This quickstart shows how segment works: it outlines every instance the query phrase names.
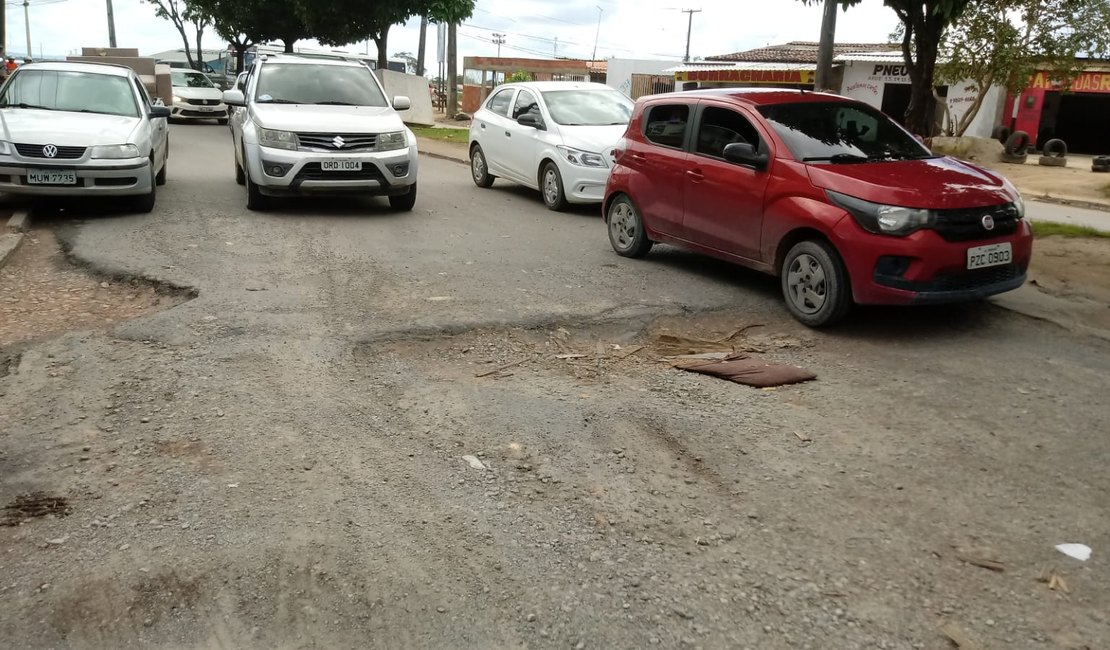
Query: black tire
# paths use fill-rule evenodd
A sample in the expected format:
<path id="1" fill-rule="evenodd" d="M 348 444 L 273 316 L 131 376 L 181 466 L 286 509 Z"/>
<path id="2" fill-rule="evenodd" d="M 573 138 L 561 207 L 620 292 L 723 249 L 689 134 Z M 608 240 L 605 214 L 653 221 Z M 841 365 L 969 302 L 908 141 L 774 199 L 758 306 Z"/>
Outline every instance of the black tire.
<path id="1" fill-rule="evenodd" d="M 246 179 L 243 167 L 239 163 L 239 162 L 233 159 L 235 170 L 235 180 L 238 185 L 245 185 Z"/>
<path id="2" fill-rule="evenodd" d="M 787 308 L 797 320 L 810 327 L 816 328 L 830 325 L 840 320 L 847 314 L 853 303 L 849 276 L 839 255 L 831 244 L 822 240 L 807 240 L 794 245 L 786 255 L 780 271 L 781 285 Z"/>
<path id="3" fill-rule="evenodd" d="M 1093 157 L 1093 163 L 1099 165 L 1110 165 L 1110 156 L 1102 155 Z"/>
<path id="4" fill-rule="evenodd" d="M 1110 163 L 1104 164 L 1092 163 L 1092 172 L 1101 173 L 1105 173 L 1110 172 Z"/>
<path id="5" fill-rule="evenodd" d="M 245 184 L 247 188 L 247 209 L 253 211 L 259 211 L 266 210 L 269 206 L 269 197 L 262 194 L 259 188 L 251 179 L 248 172 L 244 172 Z"/>
<path id="6" fill-rule="evenodd" d="M 156 203 L 157 185 L 157 178 L 152 166 L 150 173 L 151 184 L 149 193 L 135 197 L 133 201 L 133 207 L 136 212 L 147 214 L 153 211 Z"/>
<path id="7" fill-rule="evenodd" d="M 1001 161 L 1006 163 L 1017 164 L 1025 164 L 1028 157 L 1026 153 L 1016 154 L 1009 154 L 1004 151 L 1001 155 Z"/>
<path id="8" fill-rule="evenodd" d="M 642 258 L 650 251 L 654 243 L 648 236 L 642 219 L 638 210 L 629 197 L 625 195 L 620 195 L 612 200 L 606 213 L 606 221 L 609 240 L 614 251 L 622 256 L 632 258 Z"/>
<path id="9" fill-rule="evenodd" d="M 488 188 L 492 186 L 496 176 L 489 174 L 487 161 L 480 146 L 476 144 L 472 147 L 470 155 L 471 165 L 471 175 L 475 185 L 481 188 Z"/>
<path id="10" fill-rule="evenodd" d="M 1066 167 L 1067 163 L 1067 159 L 1064 157 L 1060 157 L 1048 155 L 1043 155 L 1039 157 L 1038 163 L 1042 166 L 1059 167 Z"/>
<path id="11" fill-rule="evenodd" d="M 539 177 L 541 195 L 547 208 L 557 212 L 566 210 L 569 204 L 566 197 L 561 176 L 556 163 L 548 161 L 541 169 Z"/>
<path id="12" fill-rule="evenodd" d="M 161 169 L 157 174 L 155 178 L 155 184 L 158 186 L 163 186 L 167 183 L 168 177 L 168 154 L 166 158 L 163 162 L 163 165 Z"/>
<path id="13" fill-rule="evenodd" d="M 1004 153 L 1012 155 L 1021 155 L 1027 153 L 1028 148 L 1033 144 L 1028 133 L 1021 131 L 1014 131 L 1007 139 L 1004 145 Z"/>
<path id="14" fill-rule="evenodd" d="M 400 195 L 393 195 L 388 197 L 390 205 L 394 210 L 403 211 L 411 211 L 414 207 L 417 196 L 417 184 L 413 183 L 406 194 Z"/>
<path id="15" fill-rule="evenodd" d="M 1009 127 L 1002 125 L 998 125 L 993 129 L 991 138 L 997 140 L 1004 145 L 1010 136 L 1011 132 Z"/>
<path id="16" fill-rule="evenodd" d="M 1066 143 L 1060 139 L 1057 138 L 1046 141 L 1042 148 L 1042 152 L 1045 157 L 1066 158 L 1068 151 Z"/>

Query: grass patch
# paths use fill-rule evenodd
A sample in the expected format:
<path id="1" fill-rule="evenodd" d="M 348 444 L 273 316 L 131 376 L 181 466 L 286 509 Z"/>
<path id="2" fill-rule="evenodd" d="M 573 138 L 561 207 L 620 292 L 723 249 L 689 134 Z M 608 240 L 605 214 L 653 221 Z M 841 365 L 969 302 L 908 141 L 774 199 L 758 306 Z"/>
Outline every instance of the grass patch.
<path id="1" fill-rule="evenodd" d="M 1110 238 L 1110 232 L 1100 230 L 1086 226 L 1040 221 L 1032 221 L 1031 224 L 1035 237 L 1059 236 L 1068 237 Z"/>
<path id="2" fill-rule="evenodd" d="M 469 129 L 445 128 L 421 127 L 411 127 L 414 134 L 419 137 L 448 142 L 458 143 L 466 145 L 469 141 Z"/>

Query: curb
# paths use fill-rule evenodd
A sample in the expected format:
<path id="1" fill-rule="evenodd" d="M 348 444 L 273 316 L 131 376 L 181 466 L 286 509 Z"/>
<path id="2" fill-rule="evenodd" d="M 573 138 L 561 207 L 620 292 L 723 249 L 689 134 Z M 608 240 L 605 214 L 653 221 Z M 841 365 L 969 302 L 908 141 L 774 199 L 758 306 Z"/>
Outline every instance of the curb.
<path id="1" fill-rule="evenodd" d="M 23 232 L 13 233 L 0 235 L 0 268 L 3 268 L 20 246 L 25 236 Z"/>
<path id="2" fill-rule="evenodd" d="M 14 232 L 27 232 L 30 228 L 31 222 L 29 212 L 26 210 L 15 210 L 7 223 L 8 230 Z"/>
<path id="3" fill-rule="evenodd" d="M 420 150 L 418 153 L 429 157 L 449 161 L 464 165 L 469 165 L 469 161 L 464 159 L 449 155 Z"/>
<path id="4" fill-rule="evenodd" d="M 1023 197 L 1030 201 L 1034 201 L 1080 208 L 1099 211 L 1110 212 L 1110 204 L 1106 203 L 1092 202 L 1081 200 L 1066 199 L 1049 196 L 1024 195 Z"/>

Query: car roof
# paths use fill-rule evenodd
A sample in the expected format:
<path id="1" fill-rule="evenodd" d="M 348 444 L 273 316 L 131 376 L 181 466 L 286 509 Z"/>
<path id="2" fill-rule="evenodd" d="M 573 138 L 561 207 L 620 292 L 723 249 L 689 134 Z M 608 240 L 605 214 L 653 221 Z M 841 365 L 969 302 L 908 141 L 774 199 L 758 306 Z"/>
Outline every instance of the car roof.
<path id="1" fill-rule="evenodd" d="M 101 74 L 115 76 L 127 76 L 133 72 L 131 68 L 117 64 L 80 62 L 45 62 L 41 63 L 33 63 L 22 65 L 19 69 L 26 70 L 37 70 L 71 72 L 82 72 L 94 74 Z"/>
<path id="2" fill-rule="evenodd" d="M 497 86 L 496 90 L 500 90 L 504 88 L 526 88 L 540 92 L 562 90 L 616 90 L 611 87 L 600 83 L 568 81 L 544 81 L 536 82 L 515 82 L 504 84 Z"/>
<path id="3" fill-rule="evenodd" d="M 827 93 L 803 90 L 763 87 L 753 87 L 749 88 L 723 88 L 682 91 L 649 96 L 643 99 L 653 101 L 660 100 L 665 101 L 672 98 L 705 99 L 722 99 L 754 106 L 760 106 L 791 103 L 816 102 L 833 102 L 854 103 L 854 100 L 838 95 Z"/>
<path id="4" fill-rule="evenodd" d="M 329 56 L 321 56 L 303 57 L 295 55 L 283 54 L 267 54 L 264 58 L 260 58 L 261 62 L 266 65 L 278 64 L 311 65 L 322 65 L 342 67 L 367 67 L 362 61 L 339 58 L 333 58 Z"/>

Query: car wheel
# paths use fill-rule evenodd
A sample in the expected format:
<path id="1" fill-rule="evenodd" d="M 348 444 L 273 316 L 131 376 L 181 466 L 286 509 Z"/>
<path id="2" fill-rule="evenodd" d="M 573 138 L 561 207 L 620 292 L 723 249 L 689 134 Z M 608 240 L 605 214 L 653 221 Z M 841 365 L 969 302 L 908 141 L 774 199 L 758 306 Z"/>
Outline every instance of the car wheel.
<path id="1" fill-rule="evenodd" d="M 566 209 L 568 205 L 563 186 L 561 175 L 555 162 L 547 162 L 542 169 L 540 186 L 544 202 L 548 209 L 555 211 L 562 211 Z"/>
<path id="2" fill-rule="evenodd" d="M 235 180 L 238 185 L 245 185 L 246 181 L 244 170 L 237 160 L 233 160 L 235 171 Z"/>
<path id="3" fill-rule="evenodd" d="M 221 119 L 217 119 L 217 121 L 218 125 L 224 126 L 228 125 L 229 121 L 227 118 L 219 118 Z"/>
<path id="4" fill-rule="evenodd" d="M 610 205 L 606 217 L 610 243 L 615 252 L 625 257 L 638 258 L 645 256 L 650 250 L 654 243 L 648 236 L 642 220 L 636 208 L 629 197 L 622 195 L 613 200 Z"/>
<path id="5" fill-rule="evenodd" d="M 167 183 L 168 169 L 168 156 L 163 162 L 162 168 L 157 174 L 155 178 L 155 182 L 157 186 L 163 186 Z"/>
<path id="6" fill-rule="evenodd" d="M 156 196 L 157 178 L 152 166 L 150 173 L 150 189 L 149 193 L 135 197 L 134 202 L 134 209 L 141 213 L 149 213 L 153 211 L 156 203 Z"/>
<path id="7" fill-rule="evenodd" d="M 792 247 L 784 260 L 781 272 L 782 290 L 788 309 L 797 320 L 810 327 L 820 327 L 833 324 L 845 316 L 852 304 L 851 291 L 848 274 L 838 253 L 832 245 L 822 240 L 807 240 L 799 243 Z"/>
<path id="8" fill-rule="evenodd" d="M 480 146 L 476 145 L 471 149 L 471 165 L 472 177 L 476 185 L 481 188 L 487 188 L 491 187 L 494 181 L 495 177 L 489 174 L 487 162 Z"/>
<path id="9" fill-rule="evenodd" d="M 268 207 L 269 203 L 268 197 L 262 194 L 258 186 L 250 178 L 249 173 L 244 172 L 245 182 L 247 189 L 247 209 L 253 211 L 259 211 L 264 210 Z"/>
<path id="10" fill-rule="evenodd" d="M 417 184 L 413 183 L 406 194 L 400 195 L 389 196 L 389 203 L 392 208 L 399 211 L 411 211 L 415 204 L 417 196 Z"/>

